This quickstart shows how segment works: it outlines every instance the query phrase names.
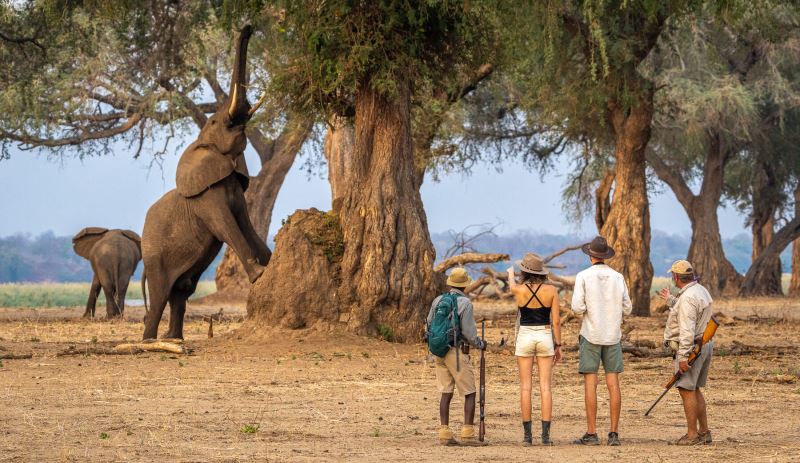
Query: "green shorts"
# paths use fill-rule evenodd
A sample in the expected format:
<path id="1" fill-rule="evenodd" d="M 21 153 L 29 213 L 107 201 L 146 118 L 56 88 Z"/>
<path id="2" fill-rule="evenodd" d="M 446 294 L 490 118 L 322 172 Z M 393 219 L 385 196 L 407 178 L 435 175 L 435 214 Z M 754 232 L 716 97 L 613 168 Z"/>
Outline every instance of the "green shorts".
<path id="1" fill-rule="evenodd" d="M 620 373 L 624 371 L 621 343 L 610 345 L 597 345 L 590 342 L 582 336 L 579 336 L 579 373 L 583 374 L 590 373 L 597 373 L 601 362 L 606 373 Z"/>

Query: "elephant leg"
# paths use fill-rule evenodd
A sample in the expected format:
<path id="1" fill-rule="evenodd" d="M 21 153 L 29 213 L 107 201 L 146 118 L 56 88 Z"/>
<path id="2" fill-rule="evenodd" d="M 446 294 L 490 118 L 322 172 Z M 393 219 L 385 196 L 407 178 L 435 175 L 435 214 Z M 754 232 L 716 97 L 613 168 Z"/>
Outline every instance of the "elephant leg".
<path id="1" fill-rule="evenodd" d="M 237 221 L 251 247 L 255 252 L 257 262 L 261 265 L 266 266 L 271 258 L 271 252 L 267 246 L 265 240 L 260 237 L 256 232 L 253 227 L 248 214 L 246 212 L 242 213 L 237 213 Z"/>
<path id="2" fill-rule="evenodd" d="M 121 279 L 117 284 L 117 305 L 120 311 L 120 316 L 124 315 L 125 303 L 126 295 L 129 283 L 129 280 Z"/>
<path id="3" fill-rule="evenodd" d="M 241 261 L 251 283 L 255 281 L 263 273 L 264 267 L 259 261 L 256 251 L 245 236 L 228 204 L 225 189 L 220 187 L 212 187 L 197 198 L 198 205 L 193 209 L 212 234 L 219 240 L 231 246 Z"/>
<path id="4" fill-rule="evenodd" d="M 153 339 L 157 339 L 159 323 L 161 319 L 170 294 L 171 288 L 161 275 L 152 275 L 153 272 L 148 271 L 148 290 L 150 301 L 150 307 L 148 312 L 146 313 L 144 322 L 145 326 L 143 337 L 144 340 Z"/>
<path id="5" fill-rule="evenodd" d="M 102 289 L 106 299 L 107 319 L 111 319 L 120 316 L 116 306 L 117 302 L 116 303 L 114 292 L 112 288 L 108 288 L 104 286 Z"/>
<path id="6" fill-rule="evenodd" d="M 98 296 L 101 289 L 100 281 L 96 275 L 93 275 L 93 279 L 91 285 L 88 301 L 87 302 L 86 309 L 83 315 L 84 318 L 92 318 L 95 316 L 96 302 Z"/>
<path id="7" fill-rule="evenodd" d="M 186 303 L 188 296 L 182 292 L 176 292 L 171 295 L 169 299 L 170 309 L 171 309 L 170 316 L 169 330 L 166 336 L 168 338 L 183 339 L 183 331 L 184 317 L 186 309 Z"/>

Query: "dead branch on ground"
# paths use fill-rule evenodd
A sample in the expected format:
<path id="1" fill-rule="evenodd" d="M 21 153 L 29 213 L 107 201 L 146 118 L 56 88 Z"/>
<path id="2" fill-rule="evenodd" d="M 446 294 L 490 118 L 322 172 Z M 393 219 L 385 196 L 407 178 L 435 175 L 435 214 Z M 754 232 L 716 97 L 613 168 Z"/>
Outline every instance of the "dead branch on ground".
<path id="1" fill-rule="evenodd" d="M 469 252 L 447 258 L 433 268 L 435 272 L 444 272 L 449 269 L 456 266 L 461 266 L 472 263 L 492 263 L 509 260 L 509 255 L 500 253 L 487 253 L 489 254 Z"/>

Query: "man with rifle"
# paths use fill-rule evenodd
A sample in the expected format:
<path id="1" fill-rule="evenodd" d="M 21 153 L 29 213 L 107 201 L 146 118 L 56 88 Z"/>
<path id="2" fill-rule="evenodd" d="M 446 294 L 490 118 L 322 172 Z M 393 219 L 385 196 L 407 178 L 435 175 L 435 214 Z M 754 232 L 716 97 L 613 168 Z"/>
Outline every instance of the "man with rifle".
<path id="1" fill-rule="evenodd" d="M 434 355 L 436 376 L 441 394 L 440 403 L 440 421 L 439 440 L 442 445 L 458 445 L 449 426 L 449 409 L 454 390 L 457 388 L 460 395 L 464 397 L 464 423 L 461 429 L 460 437 L 462 445 L 483 445 L 476 438 L 474 423 L 476 396 L 475 377 L 469 353 L 469 345 L 482 350 L 486 347 L 485 341 L 478 336 L 476 323 L 474 319 L 472 303 L 463 291 L 472 281 L 464 268 L 454 268 L 447 279 L 448 291 L 433 300 L 427 319 L 426 338 L 429 350 Z"/>
<path id="2" fill-rule="evenodd" d="M 675 445 L 688 445 L 709 444 L 713 441 L 708 425 L 706 402 L 701 390 L 706 385 L 713 349 L 713 342 L 710 338 L 703 344 L 703 334 L 712 318 L 712 299 L 707 289 L 698 282 L 691 264 L 685 260 L 679 260 L 672 265 L 670 270 L 674 284 L 679 288 L 678 297 L 673 297 L 667 288 L 662 289 L 660 296 L 667 300 L 670 310 L 664 333 L 664 345 L 672 350 L 674 357 L 674 371 L 682 373 L 675 385 L 678 389 L 682 400 L 687 423 L 687 433 L 676 441 Z M 689 358 L 696 344 L 701 344 L 700 353 L 690 366 Z"/>

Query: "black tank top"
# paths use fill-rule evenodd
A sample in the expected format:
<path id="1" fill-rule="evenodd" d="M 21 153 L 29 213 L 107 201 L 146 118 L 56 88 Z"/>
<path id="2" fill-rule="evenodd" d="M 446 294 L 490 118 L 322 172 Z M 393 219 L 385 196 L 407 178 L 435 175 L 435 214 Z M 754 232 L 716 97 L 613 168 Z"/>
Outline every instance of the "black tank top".
<path id="1" fill-rule="evenodd" d="M 551 307 L 543 304 L 536 294 L 541 287 L 541 283 L 534 291 L 528 284 L 524 285 L 530 290 L 532 294 L 528 301 L 524 305 L 518 308 L 520 315 L 520 326 L 546 326 L 551 324 Z M 538 301 L 541 307 L 537 308 L 531 308 L 527 307 L 534 298 Z"/>

